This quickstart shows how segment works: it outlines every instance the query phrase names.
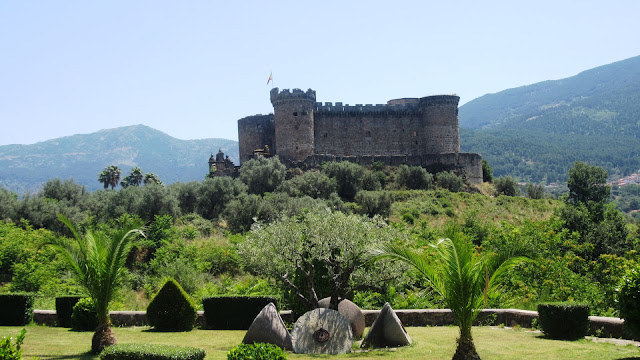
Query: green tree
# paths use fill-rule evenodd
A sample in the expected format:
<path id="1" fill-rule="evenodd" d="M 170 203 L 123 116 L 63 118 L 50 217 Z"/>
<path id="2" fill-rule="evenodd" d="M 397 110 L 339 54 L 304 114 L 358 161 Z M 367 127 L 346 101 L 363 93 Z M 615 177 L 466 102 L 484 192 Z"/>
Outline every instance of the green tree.
<path id="1" fill-rule="evenodd" d="M 423 168 L 419 166 L 414 166 L 410 167 L 406 165 L 400 165 L 397 170 L 395 177 L 395 183 L 398 189 L 428 189 L 431 187 L 433 180 L 433 176 L 430 174 Z"/>
<path id="2" fill-rule="evenodd" d="M 322 171 L 331 178 L 335 178 L 337 185 L 337 192 L 343 199 L 352 200 L 355 196 L 357 192 L 363 189 L 363 183 L 364 169 L 358 164 L 346 161 L 341 162 L 328 162 L 323 164 Z"/>
<path id="3" fill-rule="evenodd" d="M 482 162 L 483 182 L 492 182 L 493 180 L 493 171 L 491 167 L 488 162 L 484 159 L 483 158 Z"/>
<path id="4" fill-rule="evenodd" d="M 541 184 L 528 183 L 526 186 L 526 192 L 528 197 L 532 199 L 542 199 L 544 196 L 544 188 Z"/>
<path id="5" fill-rule="evenodd" d="M 82 235 L 78 233 L 70 221 L 63 216 L 59 216 L 60 221 L 64 223 L 73 234 L 73 239 L 63 238 L 55 238 L 49 245 L 57 250 L 71 268 L 79 283 L 83 286 L 95 303 L 99 322 L 92 339 L 92 352 L 97 355 L 104 347 L 115 343 L 116 339 L 111 330 L 111 322 L 109 316 L 109 304 L 113 299 L 125 272 L 124 266 L 128 255 L 133 245 L 134 239 L 138 236 L 145 236 L 142 230 L 130 224 L 116 230 L 110 235 L 100 232 L 93 232 L 88 230 Z"/>
<path id="6" fill-rule="evenodd" d="M 467 239 L 454 227 L 449 227 L 446 232 L 447 238 L 441 239 L 437 244 L 432 245 L 435 250 L 434 259 L 430 259 L 423 254 L 417 253 L 403 245 L 391 244 L 386 245 L 377 251 L 377 259 L 391 258 L 405 263 L 413 267 L 426 278 L 432 288 L 443 297 L 448 307 L 452 312 L 459 329 L 458 345 L 453 360 L 479 359 L 472 337 L 472 324 L 489 297 L 498 293 L 500 282 L 513 267 L 525 259 L 512 256 L 512 252 L 499 254 L 477 253 L 472 242 Z"/>
<path id="7" fill-rule="evenodd" d="M 239 179 L 247 185 L 249 193 L 258 194 L 263 194 L 266 192 L 272 192 L 284 181 L 286 173 L 286 167 L 282 164 L 277 156 L 269 158 L 261 157 L 249 160 L 241 165 Z"/>
<path id="8" fill-rule="evenodd" d="M 143 181 L 144 185 L 155 184 L 159 185 L 163 185 L 163 183 L 157 175 L 153 173 L 148 173 L 144 175 L 144 177 Z"/>
<path id="9" fill-rule="evenodd" d="M 295 293 L 297 298 L 310 310 L 318 307 L 319 294 L 317 285 L 321 282 L 322 273 L 330 284 L 328 292 L 319 296 L 331 296 L 331 308 L 337 309 L 338 297 L 345 297 L 354 286 L 371 286 L 399 277 L 402 271 L 388 262 L 380 264 L 369 264 L 368 255 L 373 249 L 389 243 L 400 235 L 378 218 L 372 219 L 356 215 L 347 215 L 339 212 L 313 211 L 299 216 L 282 218 L 267 226 L 256 226 L 247 234 L 245 242 L 239 245 L 239 253 L 255 272 L 275 278 L 287 289 Z"/>
<path id="10" fill-rule="evenodd" d="M 445 172 L 441 172 L 436 175 L 437 182 L 438 186 L 439 186 L 452 192 L 460 192 L 464 184 L 463 180 L 461 178 L 451 171 L 447 171 Z"/>
<path id="11" fill-rule="evenodd" d="M 581 162 L 575 162 L 572 168 L 570 169 L 568 182 L 569 194 L 566 202 L 572 205 L 583 204 L 588 208 L 593 221 L 601 221 L 603 214 L 604 206 L 610 199 L 611 188 L 606 183 L 608 175 L 605 169 L 599 167 Z"/>
<path id="12" fill-rule="evenodd" d="M 105 190 L 110 186 L 112 190 L 117 186 L 120 180 L 121 174 L 121 170 L 115 165 L 111 165 L 107 167 L 99 174 L 98 179 L 99 182 L 103 183 Z"/>
<path id="13" fill-rule="evenodd" d="M 335 179 L 329 177 L 325 174 L 317 171 L 308 171 L 303 174 L 284 181 L 278 189 L 278 191 L 285 192 L 291 196 L 297 197 L 304 196 L 309 196 L 313 198 L 321 198 L 325 199 L 329 198 L 332 193 L 336 192 L 337 188 L 337 184 Z"/>
<path id="14" fill-rule="evenodd" d="M 517 196 L 520 194 L 520 190 L 518 184 L 516 180 L 509 176 L 504 176 L 496 179 L 493 181 L 496 196 L 500 195 L 511 196 Z"/>
<path id="15" fill-rule="evenodd" d="M 139 186 L 142 182 L 145 177 L 142 171 L 139 167 L 135 167 L 131 169 L 130 174 L 125 177 L 121 183 L 121 187 L 125 188 L 129 186 Z"/>

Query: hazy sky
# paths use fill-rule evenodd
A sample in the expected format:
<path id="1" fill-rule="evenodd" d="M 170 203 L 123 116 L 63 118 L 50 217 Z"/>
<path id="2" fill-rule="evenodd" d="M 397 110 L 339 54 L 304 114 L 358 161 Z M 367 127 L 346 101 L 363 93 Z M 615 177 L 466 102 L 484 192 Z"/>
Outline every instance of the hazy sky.
<path id="1" fill-rule="evenodd" d="M 0 144 L 27 144 L 58 137 L 135 124 L 145 124 L 181 139 L 218 137 L 237 140 L 237 120 L 245 116 L 272 112 L 267 81 L 271 71 L 277 88 L 316 89 L 318 102 L 383 103 L 390 99 L 456 93 L 463 103 L 486 94 L 541 81 L 567 77 L 597 66 L 640 55 L 640 1 L 562 1 L 426 1 L 90 1 L 0 1 Z"/>

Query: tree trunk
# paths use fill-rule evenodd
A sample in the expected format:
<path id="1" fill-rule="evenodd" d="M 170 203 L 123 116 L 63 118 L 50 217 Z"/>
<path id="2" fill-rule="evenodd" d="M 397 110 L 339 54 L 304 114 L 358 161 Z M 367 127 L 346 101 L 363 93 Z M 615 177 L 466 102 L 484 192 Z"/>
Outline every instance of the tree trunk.
<path id="1" fill-rule="evenodd" d="M 471 337 L 467 338 L 460 337 L 457 341 L 458 345 L 457 346 L 456 352 L 451 360 L 480 360 L 480 358 L 476 351 L 475 346 Z"/>
<path id="2" fill-rule="evenodd" d="M 96 329 L 93 336 L 92 341 L 92 346 L 91 350 L 93 354 L 98 354 L 107 346 L 114 345 L 117 341 L 117 340 L 109 325 L 99 325 Z"/>

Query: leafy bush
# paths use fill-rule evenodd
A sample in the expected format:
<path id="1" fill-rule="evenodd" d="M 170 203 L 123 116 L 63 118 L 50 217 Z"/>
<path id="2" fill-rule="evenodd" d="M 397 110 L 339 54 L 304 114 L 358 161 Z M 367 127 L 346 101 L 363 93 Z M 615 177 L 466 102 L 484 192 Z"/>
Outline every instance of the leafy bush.
<path id="1" fill-rule="evenodd" d="M 253 344 L 241 344 L 231 349 L 227 354 L 227 360 L 282 360 L 286 359 L 286 352 L 282 349 L 274 344 L 260 343 L 255 343 Z"/>
<path id="2" fill-rule="evenodd" d="M 618 295 L 618 300 L 620 315 L 625 321 L 624 326 L 628 328 L 635 336 L 640 337 L 640 269 L 634 269 L 629 271 L 622 280 Z"/>
<path id="3" fill-rule="evenodd" d="M 248 193 L 259 194 L 263 194 L 266 192 L 272 192 L 284 181 L 286 174 L 286 167 L 282 164 L 277 156 L 271 158 L 259 157 L 243 163 L 240 172 L 239 179 L 248 186 Z"/>
<path id="4" fill-rule="evenodd" d="M 159 330 L 170 331 L 188 331 L 193 329 L 197 316 L 196 308 L 189 296 L 174 279 L 168 279 L 158 293 L 152 300 L 147 308 L 147 318 L 150 325 Z"/>
<path id="5" fill-rule="evenodd" d="M 73 309 L 75 305 L 81 298 L 80 296 L 66 296 L 62 297 L 55 297 L 55 304 L 57 319 L 57 325 L 61 327 L 72 327 L 72 320 Z"/>
<path id="6" fill-rule="evenodd" d="M 8 336 L 0 339 L 0 359 L 7 360 L 22 360 L 22 352 L 20 349 L 21 345 L 23 342 L 26 332 L 27 331 L 23 328 L 18 334 L 16 338 L 15 343 L 16 344 L 12 343 L 12 338 Z"/>
<path id="7" fill-rule="evenodd" d="M 359 191 L 355 197 L 355 201 L 359 206 L 359 212 L 370 217 L 377 215 L 380 215 L 384 217 L 388 217 L 390 213 L 393 200 L 391 193 L 384 191 Z"/>
<path id="8" fill-rule="evenodd" d="M 337 190 L 337 181 L 323 173 L 315 171 L 308 171 L 303 174 L 292 178 L 283 182 L 277 191 L 285 192 L 293 197 L 308 196 L 314 198 L 321 198 L 326 199 Z"/>
<path id="9" fill-rule="evenodd" d="M 515 179 L 509 176 L 504 176 L 498 178 L 494 180 L 495 195 L 518 196 L 520 192 L 517 182 Z"/>
<path id="10" fill-rule="evenodd" d="M 363 189 L 363 182 L 364 170 L 360 165 L 346 161 L 341 162 L 328 162 L 322 165 L 322 171 L 331 178 L 335 179 L 337 186 L 337 192 L 342 198 L 350 200 L 353 199 L 357 192 Z"/>
<path id="11" fill-rule="evenodd" d="M 146 344 L 116 344 L 105 348 L 101 353 L 99 358 L 102 360 L 201 360 L 205 358 L 206 354 L 204 350 L 197 348 L 168 345 Z"/>
<path id="12" fill-rule="evenodd" d="M 400 165 L 397 170 L 395 177 L 395 182 L 396 186 L 400 189 L 429 189 L 433 181 L 433 176 L 430 174 L 423 168 L 419 166 L 414 166 L 410 167 L 406 165 Z"/>
<path id="13" fill-rule="evenodd" d="M 441 172 L 436 175 L 436 180 L 439 187 L 446 189 L 452 192 L 460 192 L 464 184 L 463 180 L 461 178 L 451 171 L 447 171 L 445 172 Z"/>
<path id="14" fill-rule="evenodd" d="M 277 301 L 275 298 L 259 296 L 225 296 L 223 297 L 215 297 L 203 298 L 202 300 L 207 327 L 211 329 L 224 330 L 247 330 L 257 315 L 265 306 L 271 302 L 277 305 Z"/>
<path id="15" fill-rule="evenodd" d="M 585 304 L 567 303 L 542 303 L 538 305 L 538 313 L 543 333 L 553 339 L 557 339 L 576 340 L 584 337 L 589 329 L 589 306 Z"/>
<path id="16" fill-rule="evenodd" d="M 98 320 L 96 307 L 94 301 L 90 298 L 82 298 L 75 304 L 73 308 L 73 312 L 71 317 L 72 329 L 78 331 L 91 331 L 95 330 L 98 325 Z"/>
<path id="17" fill-rule="evenodd" d="M 5 326 L 16 326 L 25 325 L 31 322 L 33 318 L 33 314 L 34 294 L 30 293 L 14 293 L 12 294 L 0 294 L 0 325 Z"/>

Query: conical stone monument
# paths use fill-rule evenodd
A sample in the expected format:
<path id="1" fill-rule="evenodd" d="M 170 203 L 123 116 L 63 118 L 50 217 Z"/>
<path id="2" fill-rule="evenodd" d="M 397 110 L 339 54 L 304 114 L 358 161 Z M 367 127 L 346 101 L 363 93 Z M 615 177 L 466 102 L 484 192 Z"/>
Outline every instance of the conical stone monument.
<path id="1" fill-rule="evenodd" d="M 344 316 L 337 311 L 324 308 L 319 308 L 308 312 L 301 316 L 295 323 L 291 333 L 292 340 L 295 353 L 308 354 L 341 354 L 350 352 L 353 342 L 353 336 L 349 322 Z"/>
<path id="2" fill-rule="evenodd" d="M 405 346 L 411 344 L 411 340 L 399 319 L 391 307 L 389 303 L 385 303 L 379 315 L 372 325 L 361 345 L 362 348 L 369 347 L 379 348 Z"/>
<path id="3" fill-rule="evenodd" d="M 291 337 L 287 329 L 274 304 L 269 302 L 256 317 L 248 329 L 242 342 L 246 344 L 261 343 L 268 343 L 276 345 L 286 350 L 293 350 L 293 345 Z"/>

